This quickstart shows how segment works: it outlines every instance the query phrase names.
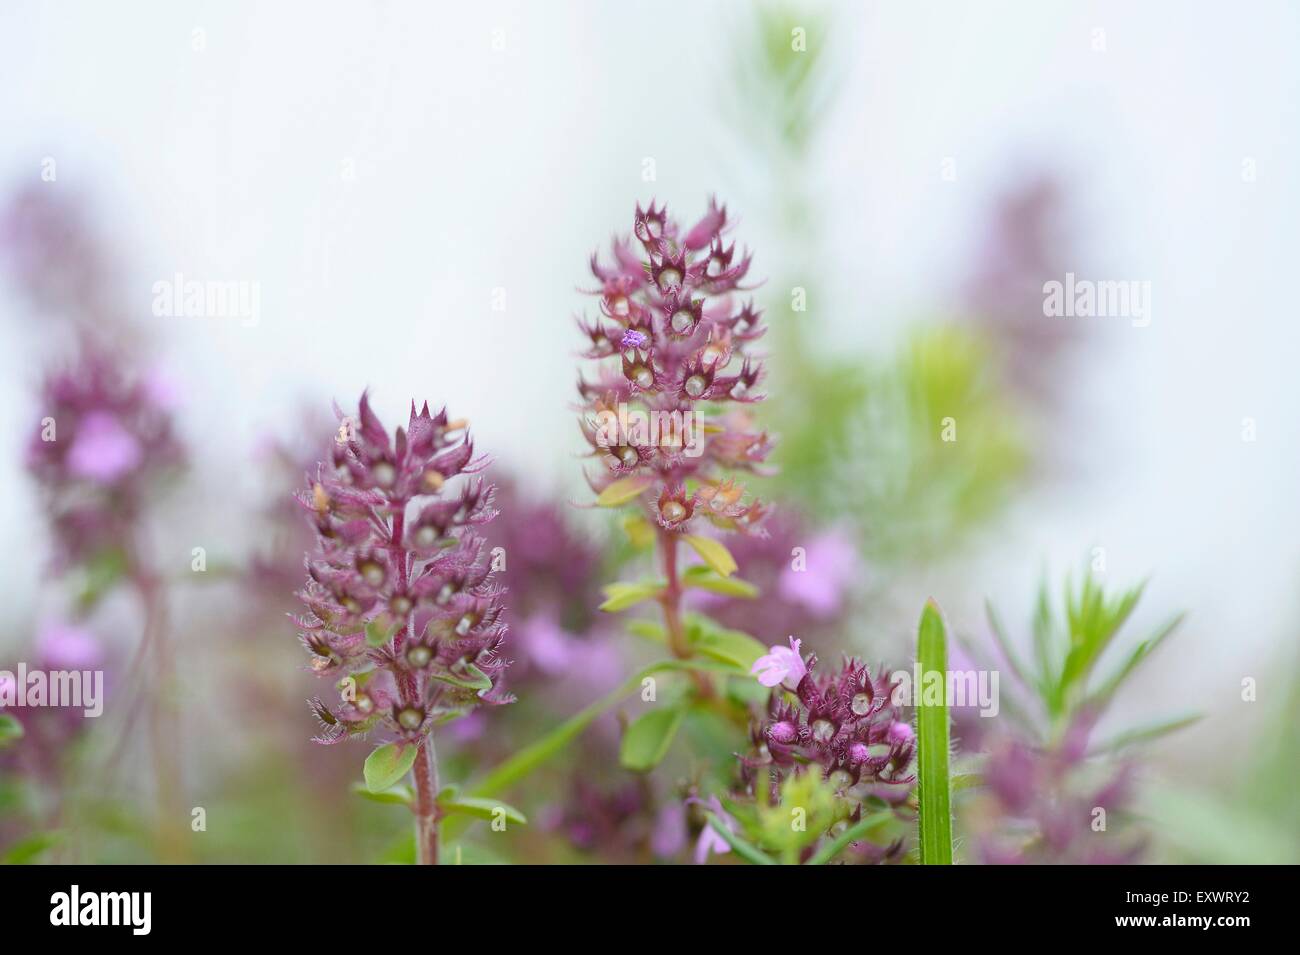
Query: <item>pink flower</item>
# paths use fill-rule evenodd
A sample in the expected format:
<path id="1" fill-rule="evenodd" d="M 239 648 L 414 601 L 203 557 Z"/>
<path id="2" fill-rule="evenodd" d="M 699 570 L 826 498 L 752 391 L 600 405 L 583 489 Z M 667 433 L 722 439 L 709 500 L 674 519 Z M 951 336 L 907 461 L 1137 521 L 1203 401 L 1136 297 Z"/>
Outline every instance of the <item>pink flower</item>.
<path id="1" fill-rule="evenodd" d="M 861 572 L 854 542 L 841 530 L 833 529 L 819 535 L 810 542 L 806 552 L 806 567 L 796 570 L 789 565 L 784 569 L 778 582 L 779 594 L 788 601 L 801 604 L 819 618 L 829 618 L 839 611 L 847 591 Z"/>
<path id="2" fill-rule="evenodd" d="M 706 823 L 697 840 L 694 855 L 694 862 L 698 865 L 705 864 L 710 853 L 725 854 L 731 852 L 731 847 L 713 827 L 710 823 Z M 714 814 L 729 832 L 734 832 L 734 821 L 725 811 L 716 796 L 712 796 L 705 805 L 706 809 Z"/>
<path id="3" fill-rule="evenodd" d="M 774 687 L 783 683 L 796 687 L 806 674 L 807 669 L 800 653 L 800 640 L 790 635 L 790 648 L 772 645 L 768 654 L 761 657 L 756 661 L 751 669 L 751 674 L 756 675 L 761 685 L 768 687 Z"/>
<path id="4" fill-rule="evenodd" d="M 91 411 L 79 423 L 73 444 L 68 453 L 68 465 L 72 474 L 106 485 L 113 483 L 135 469 L 141 461 L 142 450 L 138 441 L 121 423 L 115 415 L 102 411 Z"/>
<path id="5" fill-rule="evenodd" d="M 679 803 L 670 803 L 662 808 L 656 817 L 650 839 L 651 849 L 657 858 L 668 859 L 675 857 L 685 846 L 688 838 L 686 813 L 684 806 Z"/>
<path id="6" fill-rule="evenodd" d="M 52 623 L 44 627 L 37 638 L 38 655 L 43 664 L 53 669 L 66 670 L 93 669 L 99 665 L 103 656 L 100 644 L 96 637 L 85 629 L 62 623 Z"/>

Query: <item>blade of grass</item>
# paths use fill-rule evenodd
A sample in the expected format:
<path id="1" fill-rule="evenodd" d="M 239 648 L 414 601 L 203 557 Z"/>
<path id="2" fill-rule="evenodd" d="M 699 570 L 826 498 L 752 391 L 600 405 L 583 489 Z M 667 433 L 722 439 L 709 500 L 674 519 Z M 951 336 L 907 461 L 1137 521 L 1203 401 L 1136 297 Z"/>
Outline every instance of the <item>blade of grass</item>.
<path id="1" fill-rule="evenodd" d="M 776 861 L 756 847 L 745 841 L 728 830 L 726 826 L 715 814 L 710 812 L 707 816 L 708 823 L 721 838 L 740 856 L 753 864 L 768 865 L 775 865 Z"/>
<path id="2" fill-rule="evenodd" d="M 926 704 L 925 685 L 929 674 L 937 671 L 946 686 L 946 631 L 939 609 L 931 599 L 923 609 L 918 632 L 918 656 L 922 685 L 916 688 L 918 775 L 918 824 L 921 865 L 952 865 L 952 835 L 949 722 L 945 692 L 941 688 L 939 704 Z"/>
<path id="3" fill-rule="evenodd" d="M 844 849 L 850 844 L 863 838 L 868 831 L 884 821 L 894 817 L 893 811 L 887 810 L 863 816 L 858 822 L 844 830 L 841 834 L 818 850 L 808 861 L 806 865 L 821 865 L 829 863 Z"/>
<path id="4" fill-rule="evenodd" d="M 1188 726 L 1200 720 L 1204 714 L 1192 713 L 1178 717 L 1134 728 L 1123 732 L 1089 750 L 1089 755 L 1115 752 L 1126 747 L 1155 739 Z"/>

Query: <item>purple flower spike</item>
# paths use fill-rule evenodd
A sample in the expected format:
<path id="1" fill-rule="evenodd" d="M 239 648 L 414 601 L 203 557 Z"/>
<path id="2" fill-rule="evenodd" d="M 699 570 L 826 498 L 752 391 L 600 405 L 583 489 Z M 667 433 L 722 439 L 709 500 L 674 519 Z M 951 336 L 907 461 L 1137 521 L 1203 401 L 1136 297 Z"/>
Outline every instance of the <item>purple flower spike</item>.
<path id="1" fill-rule="evenodd" d="M 724 478 L 727 472 L 767 473 L 763 464 L 773 444 L 743 408 L 763 398 L 755 391 L 764 374 L 763 362 L 747 351 L 764 332 L 760 314 L 751 304 L 734 302 L 749 271 L 751 257 L 723 239 L 730 226 L 725 209 L 712 200 L 703 219 L 686 231 L 661 207 L 635 208 L 632 234 L 615 240 L 609 265 L 592 258 L 600 315 L 593 321 L 578 322 L 591 345 L 583 356 L 600 363 L 594 380 L 579 379 L 584 433 L 606 471 L 591 478 L 598 492 L 621 478 L 651 477 L 656 498 L 674 502 L 660 513 L 662 529 L 676 533 L 695 533 L 691 525 L 706 520 L 722 531 L 757 533 L 768 509 L 733 479 Z M 679 497 L 688 482 L 698 486 L 707 509 Z M 626 426 L 630 414 L 657 422 L 651 431 Z"/>
<path id="2" fill-rule="evenodd" d="M 308 581 L 299 596 L 308 610 L 296 620 L 314 672 L 338 680 L 343 691 L 337 704 L 312 703 L 323 730 L 317 741 L 327 743 L 378 728 L 405 742 L 422 740 L 433 725 L 461 715 L 480 705 L 512 702 L 502 685 L 508 662 L 500 655 L 507 629 L 503 619 L 503 589 L 493 584 L 492 556 L 476 531 L 495 517 L 493 486 L 470 476 L 482 468 L 463 423 L 412 405 L 408 426 L 388 435 L 363 394 L 356 415 L 341 414 L 325 460 L 297 498 L 317 533 L 317 546 L 307 561 Z"/>

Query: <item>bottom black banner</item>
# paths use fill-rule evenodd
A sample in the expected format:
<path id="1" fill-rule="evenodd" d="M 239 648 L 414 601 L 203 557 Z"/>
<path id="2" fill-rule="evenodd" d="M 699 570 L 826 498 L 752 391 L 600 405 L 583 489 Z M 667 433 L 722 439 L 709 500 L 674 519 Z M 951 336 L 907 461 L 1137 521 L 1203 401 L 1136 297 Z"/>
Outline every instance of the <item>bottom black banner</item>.
<path id="1" fill-rule="evenodd" d="M 130 943 L 138 939 L 195 940 L 208 944 L 264 938 L 278 924 L 300 944 L 318 940 L 338 943 L 349 931 L 368 938 L 378 928 L 387 943 L 410 937 L 431 941 L 429 915 L 454 938 L 472 912 L 487 916 L 494 940 L 517 930 L 533 941 L 560 917 L 589 919 L 601 911 L 627 925 L 643 923 L 653 931 L 684 918 L 725 928 L 764 926 L 763 937 L 797 912 L 842 910 L 846 928 L 908 926 L 912 945 L 931 932 L 946 942 L 966 934 L 986 945 L 1022 943 L 1025 929 L 1047 930 L 1038 940 L 1071 943 L 1081 936 L 1166 933 L 1183 940 L 1193 931 L 1228 945 L 1233 933 L 1264 927 L 1280 930 L 1278 872 L 1268 868 L 1176 867 L 930 867 L 896 867 L 847 876 L 785 878 L 770 870 L 758 876 L 757 867 L 608 868 L 461 867 L 456 871 L 402 867 L 304 868 L 276 867 L 72 867 L 0 868 L 0 909 L 7 943 L 35 934 L 95 936 Z"/>

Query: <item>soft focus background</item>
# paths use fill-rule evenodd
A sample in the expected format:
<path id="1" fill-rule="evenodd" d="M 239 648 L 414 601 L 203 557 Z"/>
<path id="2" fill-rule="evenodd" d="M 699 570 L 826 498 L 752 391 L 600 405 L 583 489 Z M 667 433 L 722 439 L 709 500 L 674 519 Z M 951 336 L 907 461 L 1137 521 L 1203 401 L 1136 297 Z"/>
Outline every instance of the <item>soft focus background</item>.
<path id="1" fill-rule="evenodd" d="M 16 225 L 5 234 L 12 266 L 0 284 L 0 517 L 5 605 L 0 661 L 22 659 L 41 629 L 73 613 L 23 453 L 43 414 L 38 386 L 87 323 L 170 383 L 188 468 L 154 503 L 151 543 L 160 574 L 170 579 L 185 806 L 208 806 L 210 837 L 191 857 L 252 861 L 381 859 L 404 825 L 385 807 L 349 804 L 361 749 L 311 750 L 306 678 L 289 621 L 294 580 L 253 600 L 238 571 L 270 547 L 269 514 L 332 435 L 331 399 L 348 408 L 366 386 L 386 423 L 399 423 L 411 396 L 466 416 L 521 500 L 553 502 L 584 547 L 599 548 L 611 532 L 598 517 L 564 507 L 584 494 L 572 400 L 587 258 L 654 196 L 692 222 L 715 192 L 737 219 L 772 326 L 768 420 L 781 437 L 774 497 L 850 540 L 844 614 L 816 648 L 904 660 L 919 605 L 935 595 L 958 633 L 983 640 L 985 597 L 1023 638 L 1037 585 L 1104 555 L 1103 578 L 1121 585 L 1152 577 L 1132 625 L 1140 634 L 1182 609 L 1189 618 L 1108 715 L 1118 726 L 1172 712 L 1201 711 L 1202 721 L 1155 744 L 1144 759 L 1156 858 L 1209 861 L 1297 861 L 1295 800 L 1268 798 L 1295 778 L 1297 582 L 1300 577 L 1300 387 L 1291 276 L 1300 214 L 1300 10 L 1290 4 L 847 3 L 790 7 L 658 2 L 524 4 L 6 3 L 0 14 L 0 197 L 56 209 L 73 222 L 56 248 L 98 261 L 97 306 L 31 293 L 31 237 Z M 946 489 L 923 455 L 894 475 L 909 438 L 845 408 L 879 383 L 969 374 L 979 381 L 963 406 L 979 424 Z M 1042 281 L 1078 277 L 1151 282 L 1152 319 L 1042 317 Z M 183 276 L 258 283 L 261 319 L 154 317 L 152 284 Z M 120 814 L 59 826 L 66 858 L 140 858 L 152 805 L 131 797 L 128 761 Z M 131 599 L 110 595 L 84 623 L 124 667 L 141 628 Z M 531 679 L 556 715 L 577 711 L 599 688 L 561 688 L 535 665 Z M 40 794 L 9 795 L 14 843 L 39 830 Z M 557 858 L 532 844 L 495 850 L 502 857 Z M 193 547 L 220 573 L 195 583 Z M 807 52 L 789 51 L 791 29 L 806 30 Z M 807 311 L 790 310 L 792 288 L 807 289 Z M 1258 681 L 1258 700 L 1241 700 L 1245 677 Z"/>

